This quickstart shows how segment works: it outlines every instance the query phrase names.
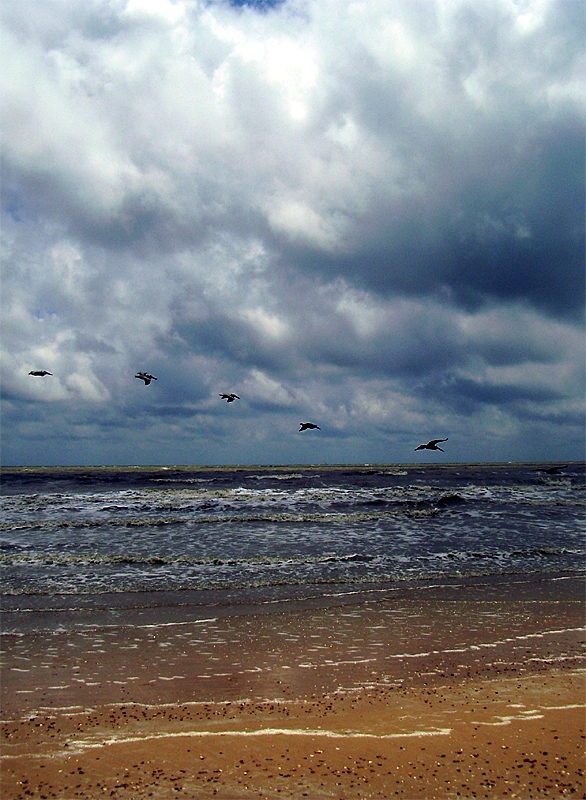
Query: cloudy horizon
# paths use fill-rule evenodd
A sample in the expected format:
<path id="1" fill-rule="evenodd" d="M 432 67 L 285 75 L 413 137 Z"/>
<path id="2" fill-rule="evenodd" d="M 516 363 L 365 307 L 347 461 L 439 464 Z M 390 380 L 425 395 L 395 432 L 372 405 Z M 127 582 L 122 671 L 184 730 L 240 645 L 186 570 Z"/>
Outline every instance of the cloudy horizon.
<path id="1" fill-rule="evenodd" d="M 357 463 L 552 461 L 583 460 L 585 443 L 584 234 L 584 7 L 574 0 L 387 0 L 292 0 L 232 3 L 225 0 L 4 0 L 2 12 L 2 461 L 3 465 Z M 420 443 L 448 436 L 443 453 L 414 450 Z M 158 377 L 148 386 L 133 376 L 141 369 Z M 322 430 L 298 431 L 301 421 L 316 422 Z M 241 399 L 226 404 L 219 393 L 235 391 Z M 54 374 L 40 378 L 28 374 L 42 368 Z"/>

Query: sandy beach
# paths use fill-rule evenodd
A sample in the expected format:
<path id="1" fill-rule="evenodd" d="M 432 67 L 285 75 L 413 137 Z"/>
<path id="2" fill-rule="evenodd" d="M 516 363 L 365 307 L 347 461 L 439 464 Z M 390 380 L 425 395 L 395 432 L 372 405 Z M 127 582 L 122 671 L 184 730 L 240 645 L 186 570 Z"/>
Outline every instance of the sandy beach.
<path id="1" fill-rule="evenodd" d="M 350 602 L 275 608 L 205 617 L 185 610 L 184 619 L 164 624 L 154 621 L 79 630 L 62 629 L 3 636 L 2 689 L 2 798 L 199 798 L 423 798 L 585 797 L 584 583 L 572 577 L 531 579 L 520 576 L 501 583 L 472 583 L 366 593 Z"/>

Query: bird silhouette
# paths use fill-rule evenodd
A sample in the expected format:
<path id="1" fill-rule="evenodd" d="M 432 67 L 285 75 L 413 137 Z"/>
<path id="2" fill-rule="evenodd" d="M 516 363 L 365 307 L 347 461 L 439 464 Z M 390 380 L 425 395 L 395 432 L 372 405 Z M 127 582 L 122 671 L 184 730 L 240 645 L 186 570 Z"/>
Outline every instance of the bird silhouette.
<path id="1" fill-rule="evenodd" d="M 231 393 L 220 393 L 219 396 L 223 399 L 227 399 L 225 400 L 229 403 L 234 402 L 235 399 L 240 399 L 240 397 L 234 393 L 233 392 Z"/>
<path id="2" fill-rule="evenodd" d="M 149 385 L 151 382 L 151 380 L 157 380 L 157 378 L 153 375 L 143 372 L 138 372 L 135 376 L 135 377 L 144 381 L 145 386 Z"/>
<path id="3" fill-rule="evenodd" d="M 304 422 L 306 423 L 300 423 L 300 427 L 298 432 L 304 431 L 310 429 L 317 429 L 321 430 L 319 426 L 313 423 L 309 422 Z"/>
<path id="4" fill-rule="evenodd" d="M 28 375 L 43 377 L 47 375 L 51 375 L 54 374 L 50 372 L 45 370 L 31 370 Z"/>
<path id="5" fill-rule="evenodd" d="M 443 442 L 448 440 L 447 436 L 445 439 L 438 439 L 429 441 L 427 444 L 422 444 L 415 448 L 415 451 L 426 449 L 427 450 L 439 450 L 443 452 L 443 449 L 437 446 L 438 442 Z"/>

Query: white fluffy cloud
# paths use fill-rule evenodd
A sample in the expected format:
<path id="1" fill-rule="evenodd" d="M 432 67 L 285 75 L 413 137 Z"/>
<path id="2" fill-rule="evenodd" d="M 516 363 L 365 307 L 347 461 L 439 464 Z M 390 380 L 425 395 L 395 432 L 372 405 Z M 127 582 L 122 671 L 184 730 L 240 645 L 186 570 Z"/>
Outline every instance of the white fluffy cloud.
<path id="1" fill-rule="evenodd" d="M 468 0 L 379 0 L 370 3 L 295 0 L 263 5 L 191 0 L 62 0 L 33 3 L 5 0 L 3 7 L 3 169 L 2 378 L 5 460 L 61 462 L 373 461 L 410 459 L 419 437 L 449 434 L 453 459 L 579 458 L 583 455 L 584 21 L 580 4 L 553 0 L 503 0 L 482 4 Z M 309 439 L 292 435 L 300 418 L 318 417 L 323 435 Z M 147 388 L 133 378 L 136 369 L 148 369 L 160 378 Z M 226 407 L 217 394 L 236 389 L 243 400 Z M 36 380 L 28 372 L 48 368 L 55 376 Z M 42 429 L 47 448 L 40 454 L 36 443 Z"/>

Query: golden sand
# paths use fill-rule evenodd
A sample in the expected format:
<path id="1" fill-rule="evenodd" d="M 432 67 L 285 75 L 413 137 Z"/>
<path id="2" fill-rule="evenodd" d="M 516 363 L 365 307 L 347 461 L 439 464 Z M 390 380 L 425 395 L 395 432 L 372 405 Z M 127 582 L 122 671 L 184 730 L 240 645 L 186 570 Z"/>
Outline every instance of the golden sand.
<path id="1" fill-rule="evenodd" d="M 584 798 L 585 707 L 584 658 L 584 606 L 580 600 L 538 592 L 516 599 L 478 591 L 463 597 L 410 594 L 376 600 L 371 597 L 350 605 L 185 621 L 181 624 L 5 636 L 2 690 L 2 800 L 97 798 L 272 798 L 422 798 Z"/>

